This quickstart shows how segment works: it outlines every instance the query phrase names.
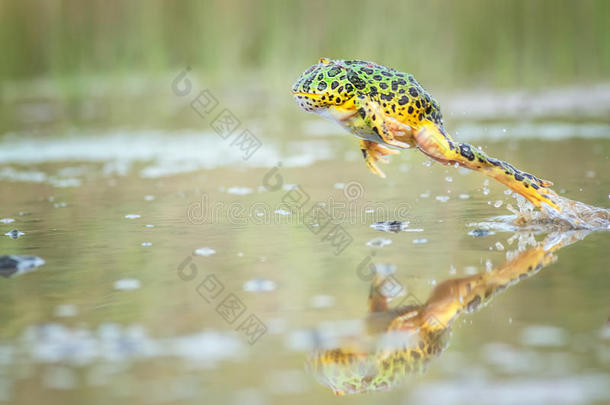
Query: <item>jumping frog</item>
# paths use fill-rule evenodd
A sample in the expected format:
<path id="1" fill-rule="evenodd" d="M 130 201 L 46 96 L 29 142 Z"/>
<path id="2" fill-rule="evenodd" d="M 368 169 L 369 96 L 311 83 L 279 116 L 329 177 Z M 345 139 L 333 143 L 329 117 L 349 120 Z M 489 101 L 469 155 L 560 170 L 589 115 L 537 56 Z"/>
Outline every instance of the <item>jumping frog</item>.
<path id="1" fill-rule="evenodd" d="M 559 211 L 558 206 L 550 199 L 557 194 L 547 188 L 553 183 L 517 169 L 508 163 L 488 156 L 480 150 L 466 143 L 455 142 L 445 130 L 439 104 L 415 79 L 412 75 L 370 62 L 358 60 L 332 60 L 323 58 L 303 73 L 293 86 L 292 92 L 300 107 L 305 111 L 315 113 L 335 121 L 359 138 L 360 146 L 366 164 L 373 173 L 386 177 L 377 165 L 378 161 L 387 162 L 385 156 L 399 153 L 398 149 L 415 147 L 433 159 L 447 165 L 455 165 L 478 171 L 501 182 L 540 208 L 543 203 Z"/>

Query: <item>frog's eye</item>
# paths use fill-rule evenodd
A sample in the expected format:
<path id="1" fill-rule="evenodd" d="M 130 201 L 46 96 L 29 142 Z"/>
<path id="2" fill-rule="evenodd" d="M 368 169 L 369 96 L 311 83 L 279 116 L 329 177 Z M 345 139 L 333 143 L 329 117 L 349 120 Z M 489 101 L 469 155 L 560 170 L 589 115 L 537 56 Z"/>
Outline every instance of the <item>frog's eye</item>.
<path id="1" fill-rule="evenodd" d="M 331 60 L 327 58 L 322 57 L 322 58 L 319 59 L 319 63 L 322 64 L 326 64 L 331 63 Z"/>

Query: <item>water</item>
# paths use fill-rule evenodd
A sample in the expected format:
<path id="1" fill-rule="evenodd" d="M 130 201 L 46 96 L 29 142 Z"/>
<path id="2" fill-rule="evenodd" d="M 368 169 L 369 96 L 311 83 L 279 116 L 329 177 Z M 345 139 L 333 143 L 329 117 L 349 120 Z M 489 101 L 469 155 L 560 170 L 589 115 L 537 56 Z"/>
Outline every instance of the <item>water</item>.
<path id="1" fill-rule="evenodd" d="M 0 142 L 0 219 L 0 255 L 38 256 L 45 264 L 4 278 L 0 284 L 0 400 L 7 403 L 109 401 L 159 403 L 335 403 L 334 395 L 311 364 L 319 349 L 357 342 L 366 334 L 371 265 L 394 282 L 383 287 L 398 302 L 423 304 L 449 280 L 490 273 L 537 245 L 554 250 L 542 269 L 497 295 L 488 305 L 454 320 L 445 338 L 448 347 L 438 351 L 421 373 L 409 374 L 388 391 L 345 399 L 355 403 L 471 403 L 473 396 L 501 403 L 601 403 L 610 401 L 610 342 L 608 338 L 608 232 L 597 232 L 566 242 L 544 233 L 515 234 L 510 209 L 518 204 L 504 187 L 478 174 L 432 163 L 417 151 L 404 151 L 383 168 L 389 178 L 382 180 L 368 173 L 353 139 L 305 115 L 292 119 L 278 118 L 276 128 L 258 132 L 264 145 L 245 161 L 240 150 L 207 127 L 202 130 L 90 129 L 72 133 L 6 134 Z M 602 136 L 562 136 L 554 140 L 509 135 L 518 122 L 506 121 L 507 135 L 491 141 L 482 122 L 477 137 L 461 136 L 525 170 L 555 182 L 554 189 L 567 198 L 602 207 L 609 207 L 610 139 Z M 10 237 L 13 228 L 22 233 L 17 239 Z"/>

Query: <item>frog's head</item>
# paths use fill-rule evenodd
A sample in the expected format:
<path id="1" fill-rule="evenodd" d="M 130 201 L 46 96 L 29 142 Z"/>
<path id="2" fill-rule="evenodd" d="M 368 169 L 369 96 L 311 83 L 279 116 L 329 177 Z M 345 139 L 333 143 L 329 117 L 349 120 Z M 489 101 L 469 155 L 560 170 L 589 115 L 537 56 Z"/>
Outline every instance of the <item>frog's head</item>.
<path id="1" fill-rule="evenodd" d="M 296 100 L 301 108 L 308 112 L 318 113 L 322 112 L 331 106 L 337 106 L 343 104 L 354 96 L 355 88 L 348 78 L 351 71 L 349 64 L 342 60 L 333 60 L 321 58 L 318 64 L 312 66 L 305 71 L 298 79 L 292 87 L 292 92 Z"/>

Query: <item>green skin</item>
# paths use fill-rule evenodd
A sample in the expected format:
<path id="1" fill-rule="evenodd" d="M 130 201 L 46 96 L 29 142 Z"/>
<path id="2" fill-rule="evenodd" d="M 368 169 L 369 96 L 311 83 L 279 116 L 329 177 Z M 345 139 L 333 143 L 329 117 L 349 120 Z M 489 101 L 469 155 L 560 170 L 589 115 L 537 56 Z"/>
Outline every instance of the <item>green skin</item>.
<path id="1" fill-rule="evenodd" d="M 415 124 L 415 120 L 432 122 L 442 127 L 443 123 L 439 104 L 415 79 L 413 75 L 407 73 L 403 73 L 387 67 L 364 61 L 354 60 L 350 61 L 333 61 L 334 63 L 321 63 L 311 67 L 297 80 L 292 89 L 294 93 L 324 93 L 320 99 L 313 99 L 303 95 L 296 95 L 297 102 L 306 111 L 315 113 L 333 106 L 340 106 L 358 94 L 370 97 L 377 97 L 386 114 L 396 118 L 403 117 Z M 380 137 L 375 139 L 382 141 Z"/>
<path id="2" fill-rule="evenodd" d="M 539 208 L 543 203 L 555 209 L 560 210 L 551 197 L 556 195 L 552 190 L 545 188 L 553 184 L 517 169 L 508 163 L 488 156 L 480 150 L 466 143 L 454 142 L 445 130 L 439 104 L 415 79 L 412 75 L 370 62 L 355 60 L 337 60 L 321 59 L 319 63 L 311 67 L 302 74 L 291 89 L 301 109 L 332 119 L 361 139 L 360 146 L 367 165 L 371 171 L 381 177 L 385 176 L 375 163 L 379 160 L 384 161 L 383 156 L 398 153 L 396 149 L 415 147 L 430 157 L 444 164 L 457 165 L 478 171 L 499 181 L 523 196 Z"/>

